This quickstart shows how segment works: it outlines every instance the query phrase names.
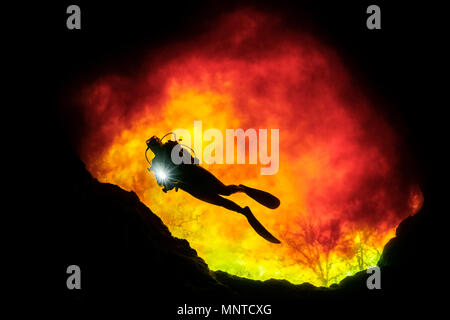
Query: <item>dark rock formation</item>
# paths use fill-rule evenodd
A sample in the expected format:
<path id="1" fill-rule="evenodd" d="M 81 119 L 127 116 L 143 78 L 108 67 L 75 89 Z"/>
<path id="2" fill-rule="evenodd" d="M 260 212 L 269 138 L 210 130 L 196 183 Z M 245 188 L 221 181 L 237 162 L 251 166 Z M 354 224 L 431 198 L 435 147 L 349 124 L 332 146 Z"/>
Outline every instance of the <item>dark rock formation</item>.
<path id="1" fill-rule="evenodd" d="M 427 294 L 431 293 L 429 263 L 433 259 L 430 249 L 433 243 L 429 236 L 426 207 L 419 213 L 402 221 L 397 230 L 397 236 L 386 245 L 379 263 L 382 271 L 382 290 L 367 290 L 366 283 L 368 274 L 364 271 L 343 280 L 340 284 L 327 288 L 316 287 L 309 284 L 294 285 L 284 280 L 256 281 L 233 276 L 221 271 L 212 272 L 186 240 L 174 238 L 159 218 L 141 202 L 134 192 L 128 192 L 114 185 L 99 182 L 91 176 L 76 157 L 72 157 L 65 170 L 55 186 L 58 195 L 55 210 L 58 214 L 57 229 L 58 234 L 54 242 L 55 255 L 61 265 L 59 284 L 63 304 L 72 307 L 88 307 L 104 305 L 149 309 L 153 315 L 158 312 L 168 318 L 176 316 L 177 306 L 191 303 L 196 305 L 234 303 L 268 303 L 273 305 L 273 318 L 283 318 L 289 314 L 301 312 L 306 313 L 334 314 L 343 307 L 355 313 L 385 306 L 401 306 L 400 301 L 408 301 L 408 308 L 419 306 Z M 81 290 L 68 291 L 65 287 L 65 268 L 71 264 L 79 264 L 83 273 Z"/>

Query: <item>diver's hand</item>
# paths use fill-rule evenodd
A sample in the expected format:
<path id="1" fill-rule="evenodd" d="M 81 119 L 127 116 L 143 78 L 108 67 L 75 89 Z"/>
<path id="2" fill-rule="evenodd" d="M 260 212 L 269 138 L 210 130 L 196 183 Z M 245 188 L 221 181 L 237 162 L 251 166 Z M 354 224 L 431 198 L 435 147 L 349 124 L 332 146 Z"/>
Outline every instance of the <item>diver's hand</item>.
<path id="1" fill-rule="evenodd" d="M 161 190 L 165 193 L 167 193 L 167 191 L 169 191 L 173 189 L 174 189 L 175 186 L 172 184 L 164 184 L 164 188 Z"/>

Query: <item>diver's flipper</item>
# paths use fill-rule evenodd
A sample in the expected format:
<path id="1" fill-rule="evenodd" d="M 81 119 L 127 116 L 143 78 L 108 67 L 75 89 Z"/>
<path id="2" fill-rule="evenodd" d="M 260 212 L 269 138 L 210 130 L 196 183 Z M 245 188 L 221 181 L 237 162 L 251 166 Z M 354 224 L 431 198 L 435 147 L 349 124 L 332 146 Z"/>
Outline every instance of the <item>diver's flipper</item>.
<path id="1" fill-rule="evenodd" d="M 275 209 L 276 208 L 280 205 L 280 201 L 278 198 L 271 194 L 267 192 L 260 190 L 248 187 L 243 185 L 239 185 L 242 189 L 243 193 L 244 192 L 253 199 L 263 205 L 271 209 Z"/>
<path id="2" fill-rule="evenodd" d="M 278 244 L 282 243 L 272 235 L 256 218 L 252 213 L 248 207 L 244 207 L 245 212 L 244 215 L 245 215 L 249 223 L 258 234 L 265 239 L 270 242 Z"/>

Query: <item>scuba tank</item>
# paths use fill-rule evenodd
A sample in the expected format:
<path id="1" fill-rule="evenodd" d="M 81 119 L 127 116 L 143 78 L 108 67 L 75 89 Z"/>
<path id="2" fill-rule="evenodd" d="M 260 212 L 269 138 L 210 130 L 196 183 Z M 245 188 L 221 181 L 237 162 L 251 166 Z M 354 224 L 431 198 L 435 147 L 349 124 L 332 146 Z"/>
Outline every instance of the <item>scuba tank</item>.
<path id="1" fill-rule="evenodd" d="M 151 167 L 151 163 L 148 158 L 147 155 L 148 150 L 152 148 L 151 147 L 152 142 L 159 140 L 162 146 L 166 145 L 162 143 L 165 137 L 169 135 L 169 134 L 173 134 L 174 138 L 174 140 L 170 140 L 166 143 L 173 142 L 174 148 L 176 145 L 180 145 L 180 152 L 186 152 L 190 155 L 191 159 L 191 164 L 199 164 L 199 159 L 196 157 L 195 150 L 188 146 L 179 142 L 183 141 L 182 140 L 181 138 L 179 139 L 176 138 L 176 134 L 173 132 L 168 132 L 170 133 L 166 133 L 160 140 L 158 137 L 154 136 L 146 141 L 147 147 L 145 151 L 145 157 L 147 162 Z"/>

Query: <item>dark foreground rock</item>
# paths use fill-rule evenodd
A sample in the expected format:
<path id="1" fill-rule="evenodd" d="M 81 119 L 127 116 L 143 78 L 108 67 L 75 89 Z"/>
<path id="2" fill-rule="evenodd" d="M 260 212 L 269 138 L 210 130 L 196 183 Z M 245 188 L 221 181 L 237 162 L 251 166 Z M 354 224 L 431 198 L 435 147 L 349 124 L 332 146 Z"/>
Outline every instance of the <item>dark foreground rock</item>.
<path id="1" fill-rule="evenodd" d="M 345 279 L 339 284 L 328 288 L 318 287 L 308 284 L 294 285 L 284 280 L 256 281 L 233 276 L 221 271 L 212 272 L 186 240 L 174 238 L 159 218 L 141 202 L 134 192 L 128 192 L 114 185 L 99 182 L 90 175 L 79 160 L 73 157 L 68 165 L 71 170 L 66 170 L 54 187 L 57 195 L 53 204 L 56 215 L 52 254 L 58 266 L 58 298 L 62 305 L 73 308 L 108 306 L 108 310 L 116 308 L 144 309 L 153 314 L 161 314 L 165 318 L 177 317 L 176 308 L 185 304 L 200 305 L 244 304 L 253 303 L 259 304 L 266 303 L 273 305 L 272 318 L 283 318 L 293 314 L 303 315 L 310 313 L 325 315 L 345 310 L 355 315 L 366 310 L 373 312 L 384 307 L 395 308 L 400 314 L 424 306 L 426 297 L 435 297 L 430 264 L 433 258 L 433 240 L 430 236 L 430 225 L 425 206 L 418 214 L 403 221 L 398 228 L 396 237 L 386 245 L 379 263 L 382 276 L 382 290 L 368 290 L 366 284 L 368 274 L 364 271 Z M 66 267 L 72 264 L 80 265 L 82 272 L 82 290 L 68 291 L 65 286 Z"/>

